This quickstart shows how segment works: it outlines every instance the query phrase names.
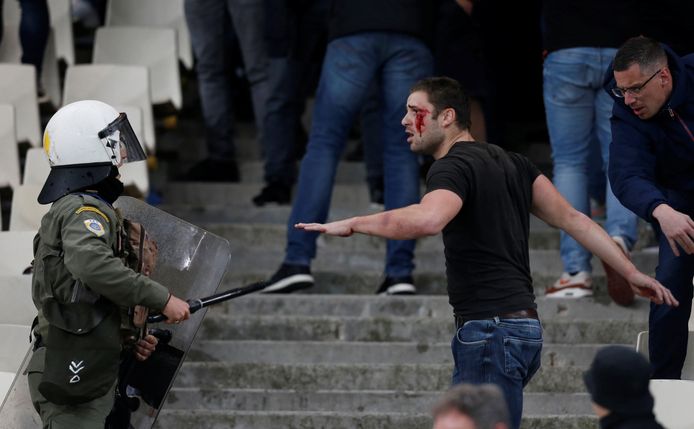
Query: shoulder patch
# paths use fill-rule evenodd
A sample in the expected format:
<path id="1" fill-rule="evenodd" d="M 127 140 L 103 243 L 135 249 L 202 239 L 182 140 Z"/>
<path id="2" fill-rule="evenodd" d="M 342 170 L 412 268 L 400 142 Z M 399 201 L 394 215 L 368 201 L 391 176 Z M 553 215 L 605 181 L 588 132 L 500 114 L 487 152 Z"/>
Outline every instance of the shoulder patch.
<path id="1" fill-rule="evenodd" d="M 98 237 L 104 236 L 105 232 L 103 225 L 100 222 L 95 219 L 88 219 L 83 222 L 86 228 L 86 229 L 93 233 Z"/>
<path id="2" fill-rule="evenodd" d="M 75 214 L 79 214 L 83 212 L 92 212 L 96 213 L 102 217 L 107 223 L 109 222 L 109 218 L 101 211 L 97 208 L 92 206 L 83 206 L 76 210 Z"/>

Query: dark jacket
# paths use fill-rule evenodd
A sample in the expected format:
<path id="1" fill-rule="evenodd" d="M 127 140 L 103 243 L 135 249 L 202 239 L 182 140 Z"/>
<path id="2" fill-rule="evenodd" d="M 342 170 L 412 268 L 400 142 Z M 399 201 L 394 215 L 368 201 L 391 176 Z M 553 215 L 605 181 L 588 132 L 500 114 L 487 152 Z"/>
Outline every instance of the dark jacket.
<path id="1" fill-rule="evenodd" d="M 329 40 L 356 33 L 375 31 L 384 31 L 405 34 L 417 37 L 429 42 L 432 33 L 436 10 L 438 2 L 431 0 L 333 0 L 330 13 Z"/>
<path id="2" fill-rule="evenodd" d="M 612 414 L 600 419 L 600 429 L 665 429 L 656 420 L 654 415 L 652 413 L 644 416 L 624 416 Z"/>
<path id="3" fill-rule="evenodd" d="M 660 111 L 651 119 L 641 121 L 624 103 L 624 99 L 614 97 L 609 90 L 616 85 L 611 65 L 607 72 L 604 87 L 615 100 L 612 119 L 612 141 L 610 149 L 609 177 L 613 191 L 622 204 L 647 221 L 653 222 L 652 212 L 660 203 L 665 203 L 680 211 L 691 212 L 694 207 L 694 151 L 694 141 L 687 129 L 694 133 L 694 53 L 681 58 L 664 45 L 673 79 L 672 94 Z"/>

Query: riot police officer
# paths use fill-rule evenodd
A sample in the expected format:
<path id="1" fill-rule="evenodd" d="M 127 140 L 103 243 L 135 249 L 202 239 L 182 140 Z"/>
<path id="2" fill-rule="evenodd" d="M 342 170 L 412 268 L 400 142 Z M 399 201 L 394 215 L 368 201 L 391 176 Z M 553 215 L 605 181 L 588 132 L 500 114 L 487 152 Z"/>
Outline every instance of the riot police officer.
<path id="1" fill-rule="evenodd" d="M 32 296 L 39 313 L 34 331 L 35 339 L 34 350 L 27 372 L 32 401 L 42 420 L 44 428 L 87 428 L 102 429 L 113 404 L 121 347 L 121 308 L 142 305 L 162 312 L 172 324 L 189 318 L 189 304 L 167 292 L 167 288 L 127 267 L 122 260 L 122 221 L 112 204 L 123 191 L 118 169 L 123 163 L 145 160 L 145 154 L 125 115 L 100 101 L 86 100 L 69 104 L 58 110 L 48 123 L 43 137 L 43 147 L 49 158 L 51 171 L 38 197 L 39 204 L 53 204 L 42 220 L 40 229 L 34 240 L 34 267 L 32 283 Z M 138 359 L 144 359 L 154 350 L 156 338 L 147 336 L 136 345 L 133 351 Z"/>

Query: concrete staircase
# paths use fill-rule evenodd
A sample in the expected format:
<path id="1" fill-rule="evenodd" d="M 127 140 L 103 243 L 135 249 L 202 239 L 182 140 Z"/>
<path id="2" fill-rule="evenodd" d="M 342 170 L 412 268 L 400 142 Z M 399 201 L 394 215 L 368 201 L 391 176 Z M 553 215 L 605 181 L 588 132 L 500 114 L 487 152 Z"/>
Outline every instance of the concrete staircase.
<path id="1" fill-rule="evenodd" d="M 441 238 L 435 237 L 418 241 L 415 279 L 420 295 L 413 297 L 380 297 L 372 295 L 382 280 L 386 242 L 372 237 L 357 236 L 347 239 L 320 237 L 318 256 L 312 267 L 317 285 L 306 292 L 288 295 L 249 295 L 210 309 L 157 423 L 158 428 L 273 428 L 363 428 L 431 428 L 429 411 L 436 398 L 449 386 L 452 367 L 449 344 L 454 332 L 451 307 L 447 303 Z M 531 263 L 545 339 L 542 368 L 526 388 L 523 428 L 597 428 L 581 378 L 598 348 L 605 344 L 635 344 L 636 333 L 647 328 L 648 302 L 639 299 L 631 309 L 615 306 L 606 295 L 602 265 L 594 260 L 596 298 L 576 300 L 550 300 L 543 297 L 544 288 L 556 279 L 562 270 L 558 250 L 558 232 L 533 218 L 531 230 Z M 232 249 L 232 261 L 221 290 L 269 277 L 282 261 L 289 206 L 253 207 L 250 200 L 262 187 L 262 165 L 251 154 L 242 165 L 242 184 L 166 183 L 159 177 L 164 202 L 161 208 L 229 239 Z M 368 200 L 362 164 L 342 162 L 330 214 L 331 219 L 373 211 Z M 632 256 L 638 267 L 653 273 L 658 255 L 650 249 L 639 249 Z M 159 176 L 178 167 L 162 162 Z M 250 138 L 244 140 L 247 153 L 252 153 Z"/>

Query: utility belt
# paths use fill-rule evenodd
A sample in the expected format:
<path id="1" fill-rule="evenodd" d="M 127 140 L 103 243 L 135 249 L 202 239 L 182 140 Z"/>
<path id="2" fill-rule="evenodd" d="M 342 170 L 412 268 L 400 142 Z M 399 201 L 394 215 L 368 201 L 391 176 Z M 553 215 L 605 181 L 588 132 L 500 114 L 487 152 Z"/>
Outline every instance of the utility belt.
<path id="1" fill-rule="evenodd" d="M 493 317 L 483 318 L 471 318 L 456 314 L 454 316 L 456 330 L 460 329 L 466 322 L 473 320 L 485 320 L 506 319 L 534 319 L 539 320 L 539 316 L 537 310 L 530 308 L 506 313 L 502 313 L 497 315 Z"/>

